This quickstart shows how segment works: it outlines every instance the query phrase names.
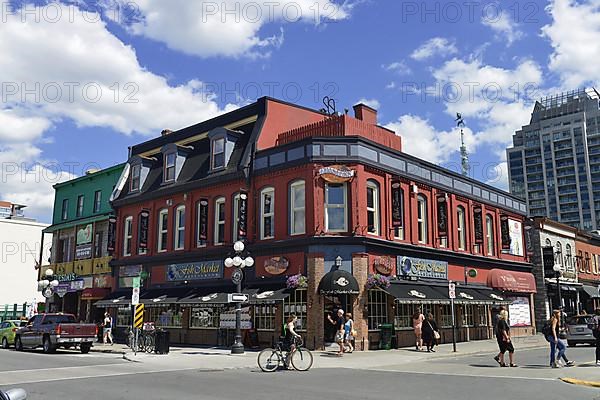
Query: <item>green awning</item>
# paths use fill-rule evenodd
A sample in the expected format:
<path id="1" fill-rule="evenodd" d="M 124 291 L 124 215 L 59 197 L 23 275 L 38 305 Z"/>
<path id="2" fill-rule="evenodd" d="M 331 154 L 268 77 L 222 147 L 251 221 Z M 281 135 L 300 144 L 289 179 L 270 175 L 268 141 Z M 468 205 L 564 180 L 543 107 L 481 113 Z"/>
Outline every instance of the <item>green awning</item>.
<path id="1" fill-rule="evenodd" d="M 83 218 L 78 220 L 74 220 L 58 224 L 51 225 L 43 230 L 44 233 L 52 233 L 61 230 L 75 227 L 81 225 L 86 225 L 90 223 L 107 220 L 111 214 L 101 214 L 103 215 L 92 216 L 94 217 Z"/>

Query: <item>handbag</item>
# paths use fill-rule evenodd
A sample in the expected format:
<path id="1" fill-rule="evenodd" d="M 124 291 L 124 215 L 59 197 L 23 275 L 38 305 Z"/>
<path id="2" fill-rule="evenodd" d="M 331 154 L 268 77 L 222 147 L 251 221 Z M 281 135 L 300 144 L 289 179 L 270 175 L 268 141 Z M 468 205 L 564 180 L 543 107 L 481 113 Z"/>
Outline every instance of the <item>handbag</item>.
<path id="1" fill-rule="evenodd" d="M 358 334 L 356 329 L 352 329 L 350 333 L 352 337 L 357 337 L 357 333 Z"/>
<path id="2" fill-rule="evenodd" d="M 440 340 L 441 338 L 441 336 L 439 332 L 433 329 L 433 327 L 429 321 L 427 321 L 428 325 L 429 325 L 433 332 L 434 337 L 436 340 Z"/>

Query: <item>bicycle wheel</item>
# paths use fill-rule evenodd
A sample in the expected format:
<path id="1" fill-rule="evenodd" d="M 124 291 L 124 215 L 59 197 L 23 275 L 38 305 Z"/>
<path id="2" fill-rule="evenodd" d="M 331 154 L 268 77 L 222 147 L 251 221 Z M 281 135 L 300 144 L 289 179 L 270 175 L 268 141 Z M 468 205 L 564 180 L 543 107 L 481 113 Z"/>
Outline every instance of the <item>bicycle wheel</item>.
<path id="1" fill-rule="evenodd" d="M 312 366 L 313 362 L 313 355 L 308 349 L 304 348 L 298 348 L 292 355 L 291 359 L 291 363 L 294 368 L 299 371 L 305 371 L 309 370 Z"/>
<path id="2" fill-rule="evenodd" d="M 145 351 L 148 353 L 153 353 L 155 349 L 155 342 L 154 337 L 153 335 L 149 335 L 144 338 L 144 343 Z"/>
<path id="3" fill-rule="evenodd" d="M 263 350 L 259 353 L 257 361 L 259 366 L 262 371 L 267 372 L 272 372 L 276 370 L 282 362 L 280 354 L 276 350 L 269 348 Z"/>

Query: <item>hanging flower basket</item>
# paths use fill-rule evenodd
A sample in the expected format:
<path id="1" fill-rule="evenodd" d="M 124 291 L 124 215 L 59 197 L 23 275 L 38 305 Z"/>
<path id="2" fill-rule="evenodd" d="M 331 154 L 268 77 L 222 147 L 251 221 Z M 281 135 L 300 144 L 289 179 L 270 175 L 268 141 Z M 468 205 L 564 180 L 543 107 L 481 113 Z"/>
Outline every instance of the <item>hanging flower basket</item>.
<path id="1" fill-rule="evenodd" d="M 291 289 L 306 288 L 308 285 L 308 278 L 300 274 L 296 274 L 298 275 L 293 275 L 288 277 L 286 283 L 287 288 Z"/>
<path id="2" fill-rule="evenodd" d="M 382 288 L 383 289 L 389 288 L 390 284 L 390 278 L 386 276 L 379 274 L 373 274 L 368 276 L 366 283 L 366 289 Z"/>

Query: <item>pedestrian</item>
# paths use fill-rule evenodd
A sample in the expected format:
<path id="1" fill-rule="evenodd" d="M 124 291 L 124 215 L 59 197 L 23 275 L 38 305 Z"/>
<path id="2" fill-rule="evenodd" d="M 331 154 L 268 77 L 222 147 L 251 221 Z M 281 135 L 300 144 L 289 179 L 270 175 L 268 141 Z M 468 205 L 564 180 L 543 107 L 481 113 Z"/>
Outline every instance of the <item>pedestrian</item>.
<path id="1" fill-rule="evenodd" d="M 423 346 L 422 331 L 423 321 L 426 319 L 422 313 L 421 308 L 417 308 L 415 312 L 412 317 L 413 326 L 414 332 L 416 339 L 416 350 L 421 351 Z"/>
<path id="2" fill-rule="evenodd" d="M 493 329 L 493 333 L 495 337 L 497 333 L 496 331 L 496 328 L 500 319 L 500 314 L 502 311 L 506 311 L 506 309 L 504 306 L 500 306 L 498 310 L 498 313 L 494 315 L 492 323 Z"/>
<path id="3" fill-rule="evenodd" d="M 106 311 L 103 326 L 103 343 L 107 345 L 107 341 L 110 341 L 111 346 L 112 345 L 114 344 L 113 340 L 112 331 L 112 319 L 111 315 L 107 312 Z"/>
<path id="4" fill-rule="evenodd" d="M 349 349 L 348 353 L 352 353 L 354 350 L 354 348 L 352 344 L 354 327 L 351 313 L 346 313 L 345 316 L 344 333 L 344 337 L 345 345 L 349 347 Z"/>
<path id="5" fill-rule="evenodd" d="M 569 361 L 566 355 L 566 345 L 560 337 L 561 321 L 561 310 L 553 310 L 552 316 L 550 320 L 550 326 L 551 330 L 549 335 L 546 339 L 550 342 L 550 366 L 553 368 L 559 368 L 563 366 L 561 359 L 565 361 L 565 366 L 572 366 L 576 363 Z M 555 352 L 558 348 L 558 354 Z"/>
<path id="6" fill-rule="evenodd" d="M 335 341 L 339 346 L 339 350 L 337 354 L 340 356 L 342 356 L 344 352 L 344 326 L 345 322 L 344 317 L 344 310 L 338 308 L 336 320 L 332 319 L 331 315 L 328 315 L 328 319 L 335 327 L 336 332 L 335 337 Z"/>
<path id="7" fill-rule="evenodd" d="M 297 317 L 295 314 L 291 314 L 288 318 L 285 326 L 284 327 L 284 337 L 283 346 L 285 351 L 287 351 L 287 355 L 285 361 L 285 365 L 287 369 L 293 369 L 291 362 L 291 358 L 296 349 L 296 339 L 300 338 L 301 336 L 295 332 L 295 326 L 297 321 Z"/>
<path id="8" fill-rule="evenodd" d="M 505 362 L 504 356 L 507 350 L 509 354 L 509 363 L 510 367 L 518 367 L 514 362 L 514 347 L 511 340 L 510 329 L 508 322 L 508 312 L 502 309 L 498 315 L 499 317 L 498 322 L 496 328 L 496 335 L 497 341 L 499 348 L 499 353 L 493 358 L 502 368 L 507 366 Z"/>
<path id="9" fill-rule="evenodd" d="M 597 366 L 600 362 L 600 308 L 595 309 L 595 316 L 593 317 L 592 332 L 596 340 L 595 343 L 596 348 L 595 353 L 596 364 Z"/>
<path id="10" fill-rule="evenodd" d="M 439 330 L 435 321 L 432 313 L 428 313 L 426 319 L 423 324 L 422 331 L 422 339 L 427 348 L 427 352 L 435 352 L 434 345 L 438 344 L 436 340 L 440 338 Z"/>

